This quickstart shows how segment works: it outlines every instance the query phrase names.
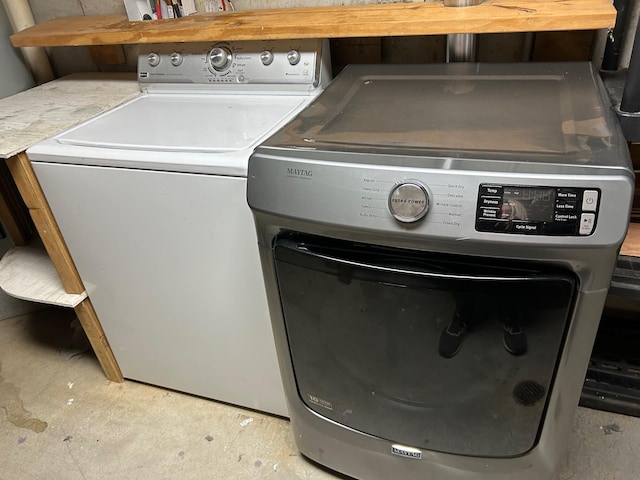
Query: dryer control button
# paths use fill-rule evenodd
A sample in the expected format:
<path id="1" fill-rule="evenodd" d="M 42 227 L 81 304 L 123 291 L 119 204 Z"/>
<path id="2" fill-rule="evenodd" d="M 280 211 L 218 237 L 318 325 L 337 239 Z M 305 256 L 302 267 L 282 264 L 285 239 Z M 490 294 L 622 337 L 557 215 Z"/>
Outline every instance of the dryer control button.
<path id="1" fill-rule="evenodd" d="M 418 181 L 411 180 L 399 183 L 394 186 L 390 193 L 388 201 L 388 207 L 391 214 L 396 220 L 402 223 L 413 223 L 422 219 L 427 213 L 429 206 L 429 195 L 426 187 Z"/>
<path id="2" fill-rule="evenodd" d="M 582 210 L 585 211 L 592 211 L 590 212 L 596 211 L 597 203 L 598 205 L 598 200 L 599 192 L 594 190 L 585 190 L 583 194 Z"/>
<path id="3" fill-rule="evenodd" d="M 592 233 L 595 223 L 595 213 L 583 213 L 580 220 L 579 235 L 588 235 Z"/>

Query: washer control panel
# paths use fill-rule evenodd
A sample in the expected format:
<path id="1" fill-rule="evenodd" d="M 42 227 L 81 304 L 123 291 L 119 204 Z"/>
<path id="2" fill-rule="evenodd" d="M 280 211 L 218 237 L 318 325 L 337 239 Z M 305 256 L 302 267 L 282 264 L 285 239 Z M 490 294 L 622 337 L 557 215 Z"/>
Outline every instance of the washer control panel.
<path id="1" fill-rule="evenodd" d="M 317 85 L 319 78 L 319 64 L 321 60 L 322 41 L 314 39 L 282 40 L 182 43 L 142 45 L 138 59 L 138 79 L 140 83 L 224 84 L 306 84 Z"/>
<path id="2" fill-rule="evenodd" d="M 480 184 L 477 203 L 475 227 L 477 231 L 484 232 L 553 236 L 589 236 L 595 231 L 601 194 L 600 188 L 592 188 L 529 186 L 491 184 Z"/>

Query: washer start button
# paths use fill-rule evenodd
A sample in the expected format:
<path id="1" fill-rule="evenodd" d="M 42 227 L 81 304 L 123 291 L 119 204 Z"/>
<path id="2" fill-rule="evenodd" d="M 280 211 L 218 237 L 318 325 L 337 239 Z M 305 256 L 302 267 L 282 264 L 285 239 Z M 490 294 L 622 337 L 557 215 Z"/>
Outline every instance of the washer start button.
<path id="1" fill-rule="evenodd" d="M 388 207 L 391 214 L 397 221 L 404 223 L 413 223 L 422 219 L 427 213 L 429 206 L 429 195 L 426 187 L 418 181 L 411 180 L 399 183 L 394 186 L 389 195 L 388 203 Z"/>

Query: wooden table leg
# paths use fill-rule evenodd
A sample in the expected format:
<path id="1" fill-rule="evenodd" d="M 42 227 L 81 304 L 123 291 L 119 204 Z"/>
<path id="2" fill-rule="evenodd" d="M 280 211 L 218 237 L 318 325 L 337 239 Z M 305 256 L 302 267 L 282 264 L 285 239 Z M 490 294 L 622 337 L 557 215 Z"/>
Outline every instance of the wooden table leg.
<path id="1" fill-rule="evenodd" d="M 42 241 L 60 277 L 66 292 L 76 294 L 84 293 L 85 289 L 68 250 L 29 160 L 25 153 L 20 153 L 6 160 L 6 161 L 18 189 L 27 207 Z"/>
<path id="2" fill-rule="evenodd" d="M 85 289 L 53 215 L 28 158 L 24 152 L 7 159 L 7 164 L 20 193 L 27 207 L 46 250 L 62 282 L 65 292 L 72 294 L 83 294 Z M 106 376 L 110 380 L 118 382 L 123 381 L 122 374 L 106 338 L 95 311 L 88 297 L 74 309 L 100 363 Z"/>
<path id="3" fill-rule="evenodd" d="M 121 371 L 113 354 L 92 304 L 89 298 L 87 298 L 74 308 L 75 312 L 91 344 L 101 366 L 107 378 L 112 381 L 117 382 L 123 382 L 123 377 Z"/>

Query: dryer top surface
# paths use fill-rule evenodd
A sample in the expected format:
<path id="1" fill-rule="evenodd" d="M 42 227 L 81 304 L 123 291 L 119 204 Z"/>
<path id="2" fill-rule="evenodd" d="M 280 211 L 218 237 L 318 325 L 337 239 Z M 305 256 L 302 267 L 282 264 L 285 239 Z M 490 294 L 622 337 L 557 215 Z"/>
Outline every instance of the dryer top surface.
<path id="1" fill-rule="evenodd" d="M 392 154 L 398 156 L 418 156 L 479 159 L 599 166 L 620 166 L 629 163 L 624 142 L 599 79 L 589 63 L 564 63 L 552 64 L 530 63 L 526 64 L 459 64 L 350 66 L 290 124 L 266 143 L 269 147 L 339 152 Z"/>

